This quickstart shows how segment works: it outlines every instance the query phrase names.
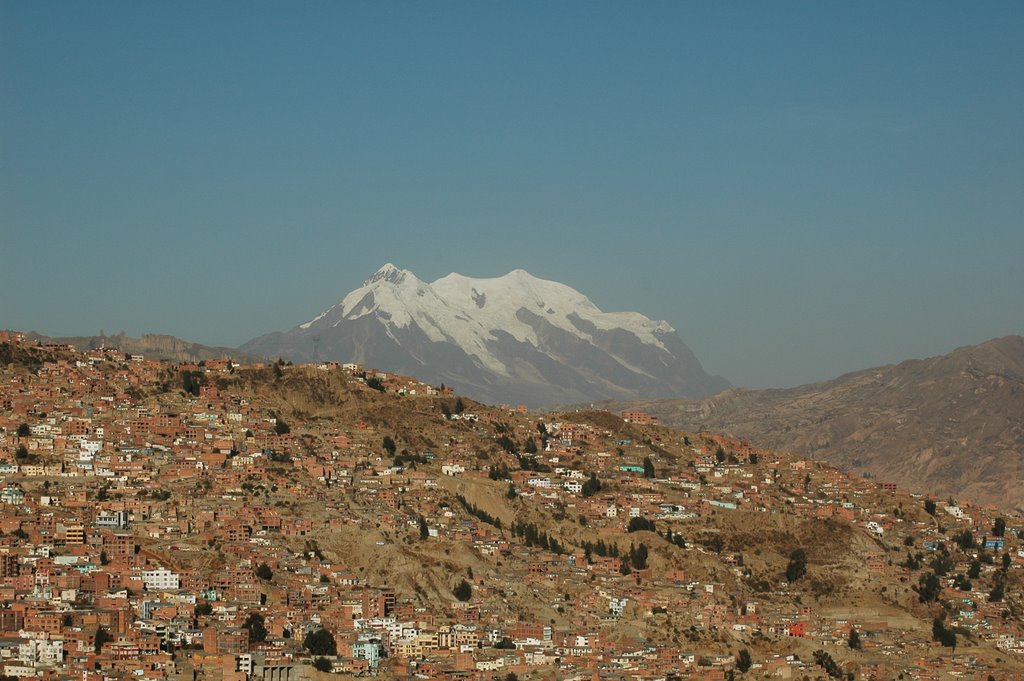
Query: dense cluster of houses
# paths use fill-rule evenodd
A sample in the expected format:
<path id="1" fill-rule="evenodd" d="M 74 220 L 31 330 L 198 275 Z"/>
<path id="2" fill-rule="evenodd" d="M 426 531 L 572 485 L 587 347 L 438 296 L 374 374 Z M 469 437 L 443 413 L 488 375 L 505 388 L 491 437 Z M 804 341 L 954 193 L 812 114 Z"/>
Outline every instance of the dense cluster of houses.
<path id="1" fill-rule="evenodd" d="M 397 460 L 382 442 L 390 435 L 363 419 L 301 422 L 230 379 L 247 371 L 267 371 L 226 360 L 179 366 L 102 349 L 81 353 L 62 347 L 37 348 L 22 336 L 7 333 L 0 341 L 48 354 L 35 367 L 0 367 L 0 660 L 5 677 L 284 680 L 326 673 L 412 678 L 492 679 L 526 675 L 583 679 L 725 679 L 741 673 L 788 679 L 821 673 L 810 652 L 820 648 L 854 664 L 860 679 L 1012 678 L 985 651 L 1012 657 L 1024 652 L 1024 629 L 991 586 L 1024 564 L 1016 518 L 948 500 L 922 511 L 928 500 L 789 456 L 761 451 L 738 439 L 667 432 L 641 412 L 626 413 L 630 437 L 581 417 L 528 414 L 523 407 L 436 409 L 437 446 Z M 759 568 L 754 553 L 713 540 L 718 520 L 748 517 L 835 522 L 859 537 L 848 579 L 866 589 L 886 588 L 884 612 L 800 596 L 807 588 Z M 360 553 L 397 551 L 405 546 L 467 556 L 450 580 L 467 582 L 473 596 L 426 593 L 371 572 Z M 453 391 L 351 364 L 277 366 L 279 372 L 340 375 L 355 395 L 385 392 L 400 400 L 442 403 Z M 951 606 L 949 622 L 974 641 L 969 653 L 943 648 L 929 629 L 905 624 L 932 556 L 949 556 L 937 598 Z M 474 505 L 496 491 L 514 500 L 526 520 L 553 519 L 542 539 Z M 601 550 L 581 540 L 582 534 L 603 538 Z M 202 377 L 182 387 L 181 377 Z"/>

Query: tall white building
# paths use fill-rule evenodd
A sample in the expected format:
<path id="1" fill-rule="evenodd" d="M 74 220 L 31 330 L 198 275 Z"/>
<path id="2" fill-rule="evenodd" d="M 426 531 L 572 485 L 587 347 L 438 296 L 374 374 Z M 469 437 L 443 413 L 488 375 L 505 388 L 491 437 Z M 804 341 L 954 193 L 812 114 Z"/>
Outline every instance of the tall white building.
<path id="1" fill-rule="evenodd" d="M 180 585 L 180 578 L 178 574 L 163 567 L 152 570 L 143 571 L 142 576 L 143 582 L 148 590 L 155 590 L 178 589 Z"/>

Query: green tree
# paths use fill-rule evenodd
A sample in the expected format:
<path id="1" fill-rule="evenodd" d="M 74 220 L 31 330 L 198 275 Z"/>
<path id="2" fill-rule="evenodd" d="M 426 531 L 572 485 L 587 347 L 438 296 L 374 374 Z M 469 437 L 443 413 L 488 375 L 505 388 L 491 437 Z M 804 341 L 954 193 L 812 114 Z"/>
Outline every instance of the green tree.
<path id="1" fill-rule="evenodd" d="M 396 449 L 396 444 L 394 440 L 389 436 L 385 436 L 383 439 L 382 445 L 384 449 L 389 455 L 393 457 L 395 453 Z"/>
<path id="2" fill-rule="evenodd" d="M 924 507 L 926 512 L 930 515 L 934 516 L 936 513 L 936 503 L 930 499 L 926 499 L 924 503 Z"/>
<path id="3" fill-rule="evenodd" d="M 1005 519 L 999 516 L 994 522 L 992 530 L 993 537 L 1002 537 L 1005 535 L 1006 523 Z"/>
<path id="4" fill-rule="evenodd" d="M 862 647 L 860 636 L 856 629 L 851 628 L 850 633 L 848 637 L 848 644 L 849 648 L 856 650 L 860 650 Z"/>
<path id="5" fill-rule="evenodd" d="M 282 435 L 286 434 L 290 432 L 290 426 L 286 422 L 279 418 L 277 418 L 274 426 L 274 430 L 277 435 Z"/>
<path id="6" fill-rule="evenodd" d="M 919 584 L 915 589 L 918 593 L 920 602 L 925 603 L 935 602 L 938 598 L 941 592 L 941 584 L 938 576 L 933 571 L 926 575 L 922 575 L 919 580 Z"/>
<path id="7" fill-rule="evenodd" d="M 647 546 L 642 542 L 637 548 L 631 551 L 630 559 L 633 567 L 639 570 L 647 569 L 648 565 L 648 557 L 649 555 Z"/>
<path id="8" fill-rule="evenodd" d="M 823 668 L 828 675 L 833 678 L 842 678 L 842 672 L 835 660 L 826 652 L 822 650 L 817 650 L 813 655 L 816 663 Z"/>
<path id="9" fill-rule="evenodd" d="M 419 528 L 420 539 L 425 540 L 429 538 L 429 528 L 424 516 L 420 515 L 418 520 Z"/>
<path id="10" fill-rule="evenodd" d="M 19 461 L 23 461 L 29 457 L 29 453 L 27 448 L 23 445 L 19 445 L 16 450 L 15 455 Z"/>
<path id="11" fill-rule="evenodd" d="M 503 434 L 496 439 L 497 444 L 510 454 L 517 455 L 517 447 L 514 441 L 508 436 Z M 529 462 L 534 461 L 531 457 L 530 459 L 520 459 L 520 463 L 524 465 Z"/>
<path id="12" fill-rule="evenodd" d="M 193 396 L 198 396 L 201 387 L 207 383 L 206 375 L 203 371 L 181 371 L 181 382 L 183 390 L 187 393 Z"/>
<path id="13" fill-rule="evenodd" d="M 749 651 L 746 649 L 741 649 L 736 660 L 736 668 L 742 673 L 746 673 L 750 668 L 752 664 L 752 660 Z"/>
<path id="14" fill-rule="evenodd" d="M 966 529 L 954 536 L 954 539 L 963 551 L 967 551 L 975 547 L 975 542 L 973 534 L 970 530 Z"/>
<path id="15" fill-rule="evenodd" d="M 249 630 L 249 639 L 251 643 L 256 643 L 265 641 L 268 633 L 263 615 L 256 613 L 251 613 L 241 627 Z"/>
<path id="16" fill-rule="evenodd" d="M 330 672 L 332 668 L 332 662 L 328 658 L 324 657 L 318 657 L 314 659 L 313 666 L 317 671 L 324 672 Z"/>
<path id="17" fill-rule="evenodd" d="M 721 536 L 715 535 L 710 538 L 702 541 L 705 546 L 717 554 L 721 554 L 725 547 L 725 543 Z"/>
<path id="18" fill-rule="evenodd" d="M 335 656 L 337 652 L 336 642 L 333 636 L 328 630 L 322 628 L 308 633 L 304 639 L 303 645 L 313 656 Z"/>
<path id="19" fill-rule="evenodd" d="M 998 579 L 992 589 L 989 593 L 988 598 L 988 602 L 998 602 L 1002 601 L 1005 593 L 1005 578 L 1001 579 Z"/>
<path id="20" fill-rule="evenodd" d="M 646 531 L 656 532 L 656 522 L 642 517 L 635 517 L 630 519 L 627 528 L 627 532 Z"/>
<path id="21" fill-rule="evenodd" d="M 947 574 L 954 567 L 954 563 L 949 554 L 944 551 L 935 556 L 930 563 L 930 566 L 935 573 L 940 576 Z"/>
<path id="22" fill-rule="evenodd" d="M 592 496 L 601 490 L 601 484 L 597 477 L 596 473 L 591 473 L 590 478 L 582 485 L 582 493 L 584 497 L 588 497 Z"/>
<path id="23" fill-rule="evenodd" d="M 650 457 L 645 457 L 643 461 L 644 477 L 649 479 L 656 477 L 656 473 L 654 464 Z"/>
<path id="24" fill-rule="evenodd" d="M 453 590 L 453 595 L 460 601 L 464 602 L 469 601 L 472 596 L 472 587 L 464 578 Z"/>
<path id="25" fill-rule="evenodd" d="M 258 578 L 267 581 L 271 580 L 273 576 L 273 573 L 269 565 L 265 563 L 260 563 L 260 565 L 256 568 L 255 573 Z"/>
<path id="26" fill-rule="evenodd" d="M 786 571 L 786 577 L 789 582 L 794 582 L 805 576 L 807 569 L 807 557 L 804 549 L 798 548 L 791 553 L 789 562 Z"/>
<path id="27" fill-rule="evenodd" d="M 96 654 L 100 654 L 103 645 L 109 642 L 113 642 L 114 638 L 106 628 L 100 627 L 97 631 L 95 636 L 94 651 Z"/>
<path id="28" fill-rule="evenodd" d="M 27 437 L 31 434 L 31 430 L 28 424 L 23 422 L 18 427 L 16 433 L 18 437 Z"/>
<path id="29" fill-rule="evenodd" d="M 949 647 L 955 651 L 957 641 L 957 637 L 955 631 L 946 627 L 940 618 L 934 618 L 933 623 L 932 632 L 933 640 L 945 647 Z"/>

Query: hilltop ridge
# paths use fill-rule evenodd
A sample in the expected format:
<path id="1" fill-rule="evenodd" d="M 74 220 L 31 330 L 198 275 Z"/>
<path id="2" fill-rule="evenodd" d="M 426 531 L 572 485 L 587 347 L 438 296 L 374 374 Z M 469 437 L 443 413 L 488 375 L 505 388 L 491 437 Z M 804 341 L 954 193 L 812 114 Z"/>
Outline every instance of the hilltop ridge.
<path id="1" fill-rule="evenodd" d="M 783 449 L 827 461 L 851 472 L 863 473 L 916 490 L 1010 507 L 1024 507 L 1024 492 L 1019 483 L 1024 477 L 1024 337 L 1008 336 L 973 346 L 961 347 L 946 355 L 853 372 L 832 380 L 786 389 L 759 390 L 733 389 L 700 401 L 644 400 L 628 403 L 607 403 L 607 408 L 640 408 L 658 416 L 664 424 L 688 429 L 703 428 L 733 434 L 767 447 Z"/>
<path id="2" fill-rule="evenodd" d="M 171 335 L 147 333 L 138 338 L 129 337 L 124 331 L 113 335 L 102 334 L 94 336 L 51 337 L 32 332 L 25 335 L 44 344 L 65 344 L 83 352 L 90 350 L 105 348 L 119 350 L 128 354 L 144 355 L 150 358 L 183 363 L 219 359 L 230 359 L 239 362 L 249 362 L 261 359 L 256 356 L 231 347 L 209 346 L 184 340 Z"/>

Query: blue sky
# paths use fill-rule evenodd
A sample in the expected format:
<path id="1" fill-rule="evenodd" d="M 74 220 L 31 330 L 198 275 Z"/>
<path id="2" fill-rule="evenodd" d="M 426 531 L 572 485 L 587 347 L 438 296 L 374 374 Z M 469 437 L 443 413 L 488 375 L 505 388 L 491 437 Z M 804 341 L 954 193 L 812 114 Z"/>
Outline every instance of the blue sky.
<path id="1" fill-rule="evenodd" d="M 936 354 L 1024 328 L 1024 3 L 951 3 L 727 2 L 43 3 L 0 1 L 0 322 L 1 327 L 62 334 L 166 332 L 203 343 L 236 345 L 264 332 L 288 329 L 332 305 L 388 260 L 429 281 L 455 270 L 470 276 L 497 276 L 517 267 L 577 287 L 604 310 L 633 310 L 670 322 L 709 370 L 751 387 L 795 385 L 874 365 Z"/>

